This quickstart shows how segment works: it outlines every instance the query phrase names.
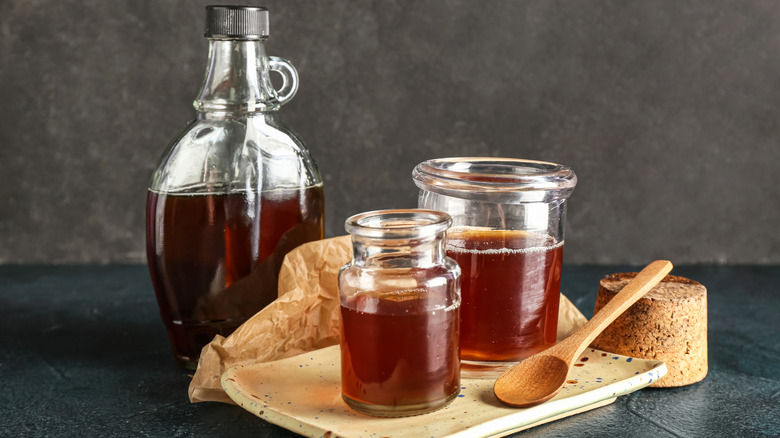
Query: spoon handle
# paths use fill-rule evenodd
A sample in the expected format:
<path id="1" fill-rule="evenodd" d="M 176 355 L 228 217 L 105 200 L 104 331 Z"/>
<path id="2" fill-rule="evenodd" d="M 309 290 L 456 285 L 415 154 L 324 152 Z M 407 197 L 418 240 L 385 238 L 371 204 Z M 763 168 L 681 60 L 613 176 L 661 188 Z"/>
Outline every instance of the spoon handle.
<path id="1" fill-rule="evenodd" d="M 649 264 L 643 269 L 615 296 L 592 318 L 584 325 L 566 339 L 559 344 L 560 352 L 573 351 L 572 356 L 567 359 L 575 360 L 595 339 L 603 330 L 664 278 L 672 270 L 672 262 L 664 260 L 658 260 Z"/>

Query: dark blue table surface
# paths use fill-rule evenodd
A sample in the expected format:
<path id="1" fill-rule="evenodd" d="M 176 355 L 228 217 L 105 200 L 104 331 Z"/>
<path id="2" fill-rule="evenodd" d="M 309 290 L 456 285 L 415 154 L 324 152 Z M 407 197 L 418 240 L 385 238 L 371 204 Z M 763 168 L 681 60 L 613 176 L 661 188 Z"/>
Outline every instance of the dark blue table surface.
<path id="1" fill-rule="evenodd" d="M 145 266 L 0 266 L 0 436 L 232 436 L 289 437 L 297 435 L 262 420 L 236 406 L 217 403 L 189 404 L 187 390 L 191 375 L 175 366 Z M 690 386 L 672 389 L 646 389 L 619 398 L 614 404 L 516 434 L 520 437 L 577 437 L 604 436 L 645 437 L 741 437 L 780 436 L 780 291 L 780 267 L 678 266 L 672 273 L 698 280 L 708 288 L 709 308 L 709 374 L 704 381 Z M 606 274 L 637 269 L 624 266 L 564 266 L 563 291 L 585 315 L 591 317 L 599 279 Z"/>

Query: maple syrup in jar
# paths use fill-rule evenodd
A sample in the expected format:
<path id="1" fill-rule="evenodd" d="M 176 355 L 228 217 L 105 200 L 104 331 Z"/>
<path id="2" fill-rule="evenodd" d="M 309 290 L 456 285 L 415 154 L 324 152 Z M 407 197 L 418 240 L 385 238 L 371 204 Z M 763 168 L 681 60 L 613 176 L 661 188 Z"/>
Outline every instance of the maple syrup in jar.
<path id="1" fill-rule="evenodd" d="M 201 90 L 194 103 L 198 115 L 172 143 L 164 153 L 153 175 L 148 192 L 146 209 L 147 259 L 163 322 L 166 327 L 176 360 L 184 367 L 194 369 L 202 348 L 217 335 L 226 336 L 277 297 L 277 278 L 284 256 L 298 245 L 322 238 L 324 211 L 322 180 L 318 169 L 303 142 L 279 120 L 279 108 L 294 96 L 298 87 L 297 71 L 286 59 L 265 55 L 265 42 L 268 37 L 268 12 L 264 7 L 208 6 L 206 10 L 206 34 L 209 46 L 208 66 Z M 270 77 L 272 70 L 284 78 L 281 89 L 274 89 Z"/>
<path id="2" fill-rule="evenodd" d="M 414 170 L 413 177 L 420 190 L 417 206 L 450 213 L 454 225 L 448 232 L 446 249 L 448 256 L 456 260 L 462 271 L 462 293 L 460 342 L 463 376 L 478 378 L 495 378 L 514 363 L 553 345 L 556 341 L 564 240 L 565 202 L 576 184 L 576 175 L 568 167 L 552 163 L 518 159 L 465 157 L 432 160 L 421 163 Z"/>
<path id="3" fill-rule="evenodd" d="M 444 253 L 444 234 L 451 221 L 446 213 L 422 210 L 384 210 L 354 216 L 347 221 L 347 229 L 352 235 L 354 251 L 353 260 L 340 271 L 342 396 L 346 404 L 357 411 L 371 415 L 388 417 L 420 414 L 442 408 L 455 398 L 460 391 L 459 318 L 460 295 L 459 286 L 460 271 L 457 264 Z"/>
<path id="4" fill-rule="evenodd" d="M 447 254 L 459 263 L 462 271 L 461 358 L 471 361 L 516 361 L 534 354 L 553 345 L 556 340 L 563 247 L 562 242 L 557 243 L 549 236 L 536 235 L 517 230 L 488 230 L 461 228 L 448 233 Z"/>

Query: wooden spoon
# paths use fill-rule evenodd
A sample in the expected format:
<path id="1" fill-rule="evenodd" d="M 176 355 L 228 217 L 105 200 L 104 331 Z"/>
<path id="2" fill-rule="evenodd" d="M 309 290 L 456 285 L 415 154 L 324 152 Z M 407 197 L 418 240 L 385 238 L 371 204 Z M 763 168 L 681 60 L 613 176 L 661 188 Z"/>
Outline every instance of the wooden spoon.
<path id="1" fill-rule="evenodd" d="M 567 376 L 574 362 L 601 332 L 620 315 L 664 278 L 672 269 L 671 261 L 659 260 L 651 263 L 640 272 L 588 322 L 567 338 L 559 343 L 516 364 L 499 376 L 494 385 L 494 393 L 501 402 L 514 407 L 531 407 L 542 403 L 554 397 L 563 387 Z"/>

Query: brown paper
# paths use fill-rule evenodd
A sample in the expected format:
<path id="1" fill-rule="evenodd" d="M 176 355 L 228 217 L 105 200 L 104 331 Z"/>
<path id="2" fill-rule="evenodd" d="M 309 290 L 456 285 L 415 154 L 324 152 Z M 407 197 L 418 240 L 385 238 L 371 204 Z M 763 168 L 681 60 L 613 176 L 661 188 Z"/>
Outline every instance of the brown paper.
<path id="1" fill-rule="evenodd" d="M 296 355 L 339 343 L 339 304 L 337 280 L 339 269 L 351 259 L 352 248 L 349 235 L 304 244 L 288 254 L 283 263 L 279 278 L 279 298 L 248 320 L 227 338 L 218 335 L 202 351 L 197 370 L 189 387 L 189 396 L 192 403 L 207 401 L 233 402 L 221 388 L 220 378 L 229 367 L 271 361 Z M 587 320 L 568 299 L 561 295 L 559 315 L 558 338 L 563 338 L 583 324 Z"/>

